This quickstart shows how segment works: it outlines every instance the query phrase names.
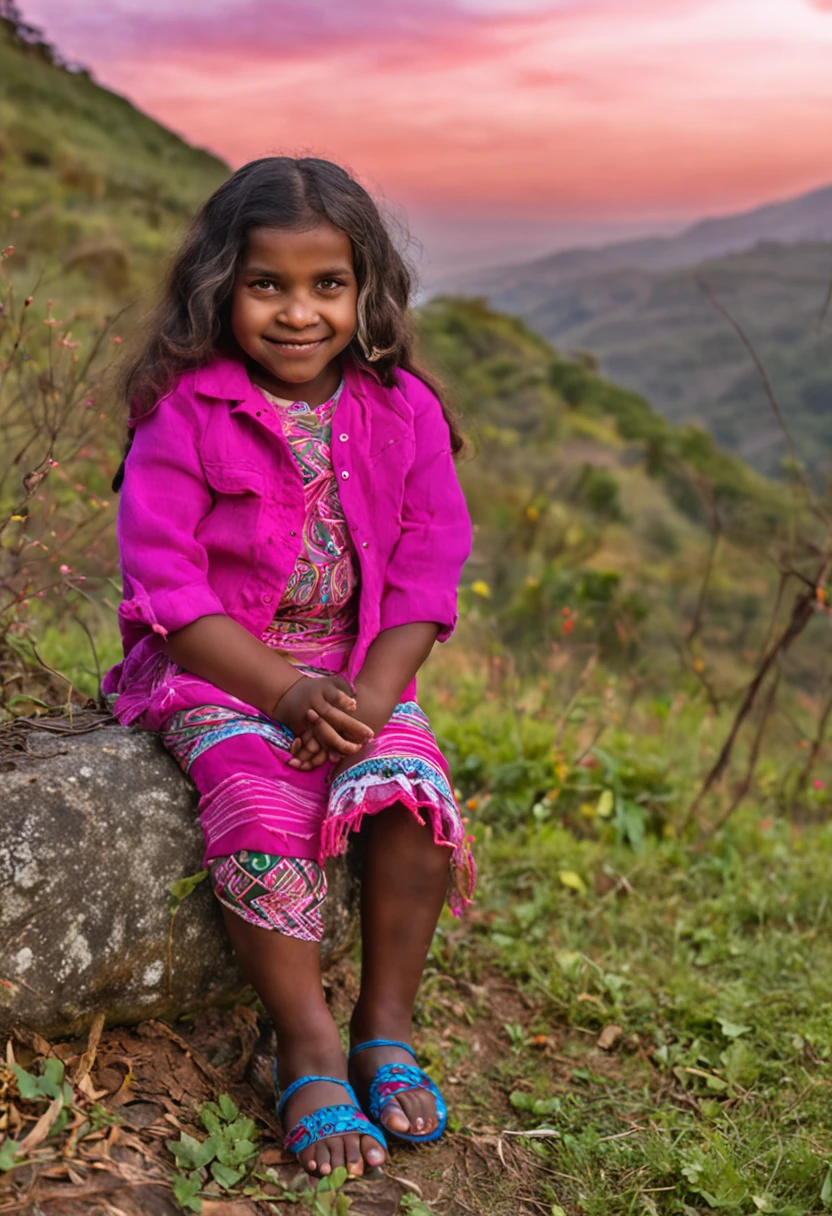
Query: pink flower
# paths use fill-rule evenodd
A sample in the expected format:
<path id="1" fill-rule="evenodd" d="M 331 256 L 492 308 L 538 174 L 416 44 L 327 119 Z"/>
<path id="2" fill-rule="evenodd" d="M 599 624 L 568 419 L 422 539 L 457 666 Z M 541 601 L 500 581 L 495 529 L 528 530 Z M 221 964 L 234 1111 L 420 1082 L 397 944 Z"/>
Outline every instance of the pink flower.
<path id="1" fill-rule="evenodd" d="M 824 781 L 817 779 L 813 783 L 813 789 L 820 790 L 824 789 Z"/>
<path id="2" fill-rule="evenodd" d="M 62 564 L 59 568 L 61 574 L 66 575 L 71 572 L 71 568 L 66 564 Z"/>

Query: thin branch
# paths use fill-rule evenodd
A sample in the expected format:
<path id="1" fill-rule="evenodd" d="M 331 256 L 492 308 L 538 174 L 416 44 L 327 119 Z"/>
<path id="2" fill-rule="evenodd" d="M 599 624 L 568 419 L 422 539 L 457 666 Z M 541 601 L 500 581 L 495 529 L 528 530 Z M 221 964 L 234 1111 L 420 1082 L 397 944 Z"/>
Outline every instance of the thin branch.
<path id="1" fill-rule="evenodd" d="M 832 694 L 831 692 L 824 705 L 806 763 L 798 779 L 797 790 L 798 792 L 805 788 L 824 744 L 826 733 L 832 713 Z"/>
<path id="2" fill-rule="evenodd" d="M 686 828 L 694 821 L 702 802 L 728 766 L 737 737 L 748 716 L 754 707 L 757 696 L 773 664 L 782 658 L 796 639 L 803 631 L 814 613 L 817 602 L 816 593 L 807 592 L 798 596 L 793 607 L 790 619 L 779 636 L 763 657 L 755 677 L 749 685 L 716 761 L 707 775 L 699 792 L 690 807 L 685 823 Z M 815 586 L 824 586 L 827 577 L 830 563 L 828 558 L 817 574 Z"/>
<path id="3" fill-rule="evenodd" d="M 754 737 L 745 774 L 736 789 L 729 807 L 717 821 L 702 833 L 703 838 L 713 835 L 722 828 L 747 795 L 757 766 L 765 730 L 778 692 L 782 672 L 780 667 L 778 667 L 768 687 L 758 725 Z"/>
<path id="4" fill-rule="evenodd" d="M 806 492 L 808 498 L 814 505 L 814 494 L 798 457 L 791 433 L 768 370 L 751 339 L 742 325 L 716 297 L 710 287 L 704 280 L 697 278 L 697 284 L 711 304 L 729 323 L 748 352 L 757 370 L 773 412 L 788 445 L 794 474 Z"/>

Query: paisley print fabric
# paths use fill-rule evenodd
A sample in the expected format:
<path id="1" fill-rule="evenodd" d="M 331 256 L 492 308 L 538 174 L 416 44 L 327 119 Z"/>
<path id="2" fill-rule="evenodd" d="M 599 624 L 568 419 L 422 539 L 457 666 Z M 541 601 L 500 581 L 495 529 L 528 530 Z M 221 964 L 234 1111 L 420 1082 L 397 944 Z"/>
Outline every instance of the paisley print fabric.
<path id="1" fill-rule="evenodd" d="M 312 410 L 305 402 L 286 403 L 261 390 L 277 414 L 286 439 L 303 480 L 305 509 L 303 546 L 274 617 L 261 639 L 293 660 L 314 657 L 315 665 L 331 671 L 342 665 L 357 637 L 359 568 L 340 501 L 331 455 L 333 418 L 343 382 L 332 400 Z"/>

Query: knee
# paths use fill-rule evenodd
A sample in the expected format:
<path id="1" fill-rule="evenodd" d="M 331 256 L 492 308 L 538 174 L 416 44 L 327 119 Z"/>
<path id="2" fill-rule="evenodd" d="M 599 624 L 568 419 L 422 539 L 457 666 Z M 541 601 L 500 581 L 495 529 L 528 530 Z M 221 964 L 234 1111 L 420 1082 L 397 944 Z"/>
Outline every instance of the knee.
<path id="1" fill-rule="evenodd" d="M 286 857 L 242 850 L 236 853 L 213 859 L 209 864 L 209 877 L 214 893 L 223 905 L 250 923 L 302 940 L 320 942 L 323 935 L 322 910 L 326 899 L 327 883 L 324 869 L 312 859 Z"/>

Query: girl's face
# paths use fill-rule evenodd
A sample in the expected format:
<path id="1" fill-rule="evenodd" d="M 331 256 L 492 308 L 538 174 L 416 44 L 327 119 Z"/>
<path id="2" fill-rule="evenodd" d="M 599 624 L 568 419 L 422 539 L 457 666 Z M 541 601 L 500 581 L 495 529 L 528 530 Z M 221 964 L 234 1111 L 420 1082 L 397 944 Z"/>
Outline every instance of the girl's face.
<path id="1" fill-rule="evenodd" d="M 257 365 L 255 379 L 275 395 L 296 399 L 300 389 L 310 405 L 321 404 L 337 389 L 341 369 L 336 361 L 356 333 L 358 287 L 354 270 L 351 242 L 344 231 L 324 222 L 312 228 L 300 231 L 262 227 L 251 230 L 242 267 L 237 276 L 232 294 L 231 325 L 233 335 L 243 352 Z"/>

